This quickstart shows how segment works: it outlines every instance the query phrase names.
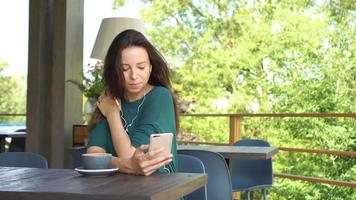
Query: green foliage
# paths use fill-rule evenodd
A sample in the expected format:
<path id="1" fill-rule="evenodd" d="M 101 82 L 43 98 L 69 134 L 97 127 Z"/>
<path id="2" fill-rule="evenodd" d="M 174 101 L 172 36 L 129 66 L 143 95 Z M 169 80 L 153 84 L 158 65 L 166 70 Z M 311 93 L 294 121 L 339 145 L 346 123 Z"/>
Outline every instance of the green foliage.
<path id="1" fill-rule="evenodd" d="M 0 60 L 0 114 L 21 114 L 26 113 L 26 101 L 23 101 L 26 99 L 25 78 L 23 77 L 16 78 L 8 76 L 4 74 L 5 69 L 8 67 L 6 63 Z M 22 122 L 24 121 L 23 117 L 4 116 L 0 116 L 0 122 Z"/>
<path id="2" fill-rule="evenodd" d="M 227 118 L 219 117 L 221 118 L 207 118 L 201 117 L 203 118 L 193 117 L 182 117 L 181 119 L 180 126 L 185 128 L 180 131 L 181 136 L 182 135 L 193 133 L 198 136 L 199 136 L 199 140 L 197 140 L 203 142 L 222 141 L 228 141 L 229 137 L 229 130 L 228 123 L 229 123 Z M 186 140 L 188 139 L 184 138 L 182 139 Z M 206 125 L 209 124 L 208 126 Z M 221 131 L 216 131 L 219 130 Z"/>
<path id="3" fill-rule="evenodd" d="M 94 66 L 89 66 L 85 74 L 81 71 L 81 75 L 83 79 L 82 81 L 72 80 L 67 80 L 67 82 L 71 83 L 77 86 L 79 90 L 81 90 L 85 97 L 97 99 L 104 90 L 105 86 L 102 76 L 102 73 L 103 63 L 99 62 Z"/>
<path id="4" fill-rule="evenodd" d="M 113 5 L 112 3 L 114 9 L 118 8 L 124 5 L 125 1 L 126 0 L 117 0 L 113 1 Z"/>
<path id="5" fill-rule="evenodd" d="M 356 113 L 356 108 L 355 29 L 355 2 L 351 0 L 332 0 L 328 1 L 304 0 L 255 1 L 243 0 L 220 1 L 212 0 L 198 1 L 186 0 L 182 1 L 168 0 L 143 0 L 146 4 L 142 17 L 153 28 L 146 31 L 171 65 L 173 73 L 173 84 L 182 102 L 188 102 L 183 111 L 190 113 L 349 113 Z M 355 118 L 285 118 L 281 119 L 267 118 L 244 118 L 243 125 L 244 137 L 265 139 L 276 146 L 356 151 Z M 356 166 L 355 158 L 281 152 L 274 158 L 274 170 L 280 172 L 355 182 Z M 275 187 L 270 191 L 271 199 L 356 199 L 356 191 L 350 188 L 303 182 L 291 180 L 276 179 Z M 228 142 L 228 120 L 220 118 L 211 118 L 183 117 L 180 132 L 194 134 L 199 141 L 220 142 Z"/>

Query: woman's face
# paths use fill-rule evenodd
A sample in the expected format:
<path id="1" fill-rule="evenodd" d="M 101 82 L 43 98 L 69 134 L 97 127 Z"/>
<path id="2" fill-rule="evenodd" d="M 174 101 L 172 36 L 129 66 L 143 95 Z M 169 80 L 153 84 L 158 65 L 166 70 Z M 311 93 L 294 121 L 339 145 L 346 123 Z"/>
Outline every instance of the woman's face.
<path id="1" fill-rule="evenodd" d="M 121 68 L 122 66 L 125 82 L 125 95 L 128 100 L 136 100 L 142 97 L 148 88 L 148 82 L 152 68 L 150 63 L 148 54 L 145 48 L 137 46 L 133 46 L 127 48 L 122 51 L 122 59 Z"/>

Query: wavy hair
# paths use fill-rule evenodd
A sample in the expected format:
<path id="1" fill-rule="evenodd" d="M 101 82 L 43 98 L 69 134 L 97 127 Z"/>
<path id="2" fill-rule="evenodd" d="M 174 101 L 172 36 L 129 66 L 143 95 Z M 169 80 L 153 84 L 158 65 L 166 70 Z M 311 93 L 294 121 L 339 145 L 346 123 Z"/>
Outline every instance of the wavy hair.
<path id="1" fill-rule="evenodd" d="M 148 82 L 150 85 L 157 86 L 161 86 L 166 88 L 170 90 L 173 97 L 173 101 L 175 113 L 176 129 L 178 134 L 179 126 L 179 115 L 177 107 L 177 101 L 175 96 L 172 90 L 171 84 L 170 73 L 167 62 L 157 49 L 153 46 L 143 34 L 135 30 L 129 29 L 120 33 L 115 37 L 110 46 L 106 55 L 104 63 L 104 68 L 103 77 L 105 85 L 106 91 L 113 97 L 117 99 L 123 99 L 124 97 L 125 81 L 121 65 L 122 55 L 122 51 L 127 48 L 135 46 L 145 48 L 148 54 L 150 62 L 152 66 L 152 70 Z M 89 122 L 89 130 L 95 127 L 95 126 L 100 120 L 104 118 L 99 109 L 96 107 L 93 113 Z"/>

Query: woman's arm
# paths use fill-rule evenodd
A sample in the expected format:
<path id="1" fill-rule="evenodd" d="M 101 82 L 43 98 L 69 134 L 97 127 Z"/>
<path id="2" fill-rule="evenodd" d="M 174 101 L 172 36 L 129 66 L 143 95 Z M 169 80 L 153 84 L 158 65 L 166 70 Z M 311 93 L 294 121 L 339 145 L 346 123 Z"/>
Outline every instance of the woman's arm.
<path id="1" fill-rule="evenodd" d="M 163 149 L 154 150 L 148 153 L 143 152 L 148 149 L 148 145 L 142 145 L 136 149 L 132 157 L 128 158 L 116 157 L 112 156 L 112 165 L 118 167 L 120 172 L 132 174 L 138 174 L 147 176 L 152 174 L 158 169 L 163 166 L 169 164 L 172 160 L 172 155 L 163 156 L 154 158 L 157 154 L 161 153 Z M 88 148 L 87 153 L 106 153 L 105 149 L 97 146 L 92 146 Z"/>
<path id="2" fill-rule="evenodd" d="M 136 149 L 136 148 L 132 146 L 131 141 L 129 137 L 124 129 L 122 122 L 120 118 L 121 104 L 110 96 L 105 94 L 102 94 L 99 99 L 100 100 L 96 103 L 101 112 L 106 118 L 108 122 L 109 125 L 112 138 L 113 145 L 118 156 L 122 158 L 131 158 L 134 153 Z"/>
<path id="3" fill-rule="evenodd" d="M 148 94 L 144 105 L 141 110 L 141 114 L 132 130 L 135 133 L 130 135 L 131 142 L 133 146 L 138 147 L 142 144 L 148 144 L 150 141 L 150 135 L 154 133 L 173 133 L 173 141 L 171 151 L 173 155 L 173 161 L 166 167 L 169 168 L 170 172 L 175 172 L 177 167 L 176 150 L 176 133 L 175 114 L 174 107 L 173 98 L 169 90 L 165 88 L 161 87 L 157 87 Z M 166 169 L 161 168 L 159 172 L 166 172 Z"/>
<path id="4" fill-rule="evenodd" d="M 109 134 L 112 140 L 108 143 L 104 141 L 96 144 L 92 142 L 92 146 L 100 146 L 105 149 L 108 150 L 105 145 L 112 144 L 115 152 L 119 156 L 113 159 L 113 164 L 119 167 L 122 172 L 129 173 L 135 173 L 149 175 L 158 169 L 158 168 L 171 162 L 173 156 L 167 157 L 163 157 L 156 159 L 149 155 L 153 153 L 148 153 L 146 158 L 141 156 L 144 155 L 140 145 L 149 143 L 150 134 L 162 132 L 171 132 L 175 134 L 176 130 L 175 125 L 174 107 L 172 97 L 169 91 L 164 88 L 158 88 L 154 91 L 155 94 L 146 99 L 146 105 L 142 110 L 143 116 L 140 117 L 134 130 L 137 134 L 133 134 L 129 137 L 124 129 L 120 116 L 121 104 L 113 99 L 109 96 L 103 95 L 98 106 L 101 111 L 106 118 L 108 123 L 105 132 Z M 173 155 L 177 154 L 175 148 L 173 148 Z M 176 166 L 176 161 L 173 157 L 173 165 Z M 97 134 L 102 135 L 101 130 Z M 100 140 L 101 136 L 95 140 Z M 123 151 L 127 155 L 123 156 Z"/>

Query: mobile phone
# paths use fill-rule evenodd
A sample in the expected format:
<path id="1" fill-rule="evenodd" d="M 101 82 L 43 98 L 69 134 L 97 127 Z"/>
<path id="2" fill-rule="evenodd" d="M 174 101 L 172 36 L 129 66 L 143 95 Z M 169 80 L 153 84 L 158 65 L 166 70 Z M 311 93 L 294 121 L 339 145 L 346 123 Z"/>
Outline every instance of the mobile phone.
<path id="1" fill-rule="evenodd" d="M 172 143 L 173 138 L 173 134 L 171 133 L 161 133 L 157 134 L 151 134 L 150 137 L 150 142 L 149 151 L 150 151 L 161 148 L 162 147 L 164 148 L 162 152 L 161 153 L 156 155 L 155 157 L 163 156 L 168 155 L 171 153 Z"/>

